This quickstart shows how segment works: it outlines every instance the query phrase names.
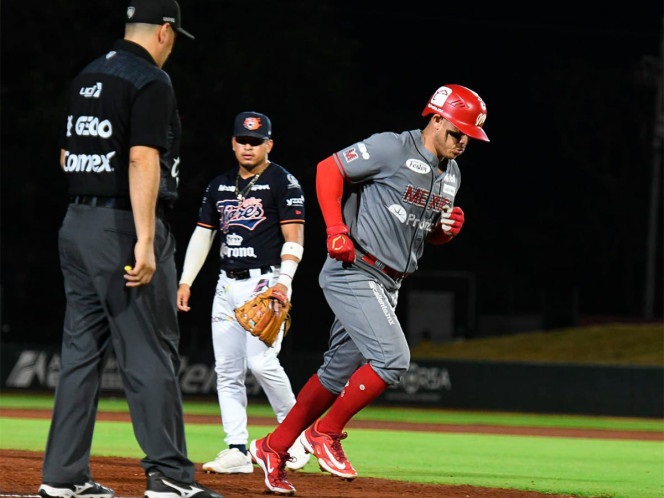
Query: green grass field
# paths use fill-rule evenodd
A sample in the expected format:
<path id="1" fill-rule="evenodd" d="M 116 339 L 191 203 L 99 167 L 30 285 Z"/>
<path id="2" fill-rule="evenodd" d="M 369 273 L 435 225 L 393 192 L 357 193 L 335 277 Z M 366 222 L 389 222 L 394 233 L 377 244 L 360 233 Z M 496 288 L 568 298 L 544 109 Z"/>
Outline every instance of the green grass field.
<path id="1" fill-rule="evenodd" d="M 437 484 L 461 484 L 575 495 L 581 497 L 622 498 L 664 498 L 664 442 L 530 436 L 517 436 L 377 430 L 352 428 L 344 445 L 347 454 L 362 476 Z M 432 409 L 386 408 L 370 406 L 355 418 L 395 421 L 576 428 L 592 428 L 664 432 L 664 420 L 646 419 L 449 411 Z M 21 419 L 2 416 L 0 420 L 0 448 L 43 451 L 50 421 L 41 419 Z M 129 423 L 98 421 L 94 437 L 93 455 L 142 458 Z M 222 426 L 190 423 L 186 427 L 190 457 L 197 463 L 211 458 L 222 447 Z M 34 408 L 49 409 L 52 405 L 52 397 L 0 392 L 0 408 Z M 216 399 L 208 401 L 186 401 L 185 413 L 219 415 Z M 100 411 L 126 411 L 125 399 L 102 399 Z M 249 404 L 249 416 L 274 417 L 268 405 Z M 250 438 L 261 437 L 274 426 L 250 426 Z M 314 462 L 310 462 L 304 471 L 319 472 Z"/>

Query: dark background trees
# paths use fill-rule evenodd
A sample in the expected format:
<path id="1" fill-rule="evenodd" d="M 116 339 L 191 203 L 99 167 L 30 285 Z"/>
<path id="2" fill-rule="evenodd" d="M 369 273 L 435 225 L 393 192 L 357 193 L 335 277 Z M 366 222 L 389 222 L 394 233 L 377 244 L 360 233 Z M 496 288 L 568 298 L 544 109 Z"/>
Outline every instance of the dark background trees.
<path id="1" fill-rule="evenodd" d="M 466 272 L 476 278 L 476 315 L 540 314 L 544 325 L 563 325 L 590 316 L 616 316 L 625 319 L 661 319 L 662 315 L 662 2 L 639 2 L 620 12 L 599 12 L 560 2 L 537 13 L 513 13 L 502 5 L 416 1 L 389 8 L 379 2 L 182 0 L 183 26 L 197 36 L 194 43 L 180 37 L 166 67 L 176 87 L 183 125 L 181 197 L 171 222 L 177 237 L 180 263 L 195 221 L 202 192 L 209 179 L 234 162 L 229 143 L 233 117 L 242 110 L 258 110 L 272 117 L 276 144 L 270 158 L 295 172 L 307 193 L 306 251 L 295 282 L 292 348 L 313 349 L 325 346 L 330 318 L 316 280 L 325 256 L 324 228 L 315 198 L 315 167 L 318 161 L 354 141 L 379 131 L 399 131 L 422 127 L 421 109 L 432 92 L 443 83 L 460 83 L 477 90 L 487 103 L 489 143 L 474 143 L 460 160 L 464 183 L 457 201 L 466 211 L 467 224 L 457 242 L 441 248 L 430 248 L 421 261 L 421 271 Z M 57 140 L 65 91 L 70 79 L 91 59 L 107 50 L 123 31 L 124 3 L 116 0 L 2 3 L 2 341 L 58 343 L 64 302 L 57 252 L 57 231 L 67 203 L 59 167 Z M 193 347 L 208 342 L 210 305 L 217 276 L 217 260 L 210 256 L 194 287 L 194 310 L 182 318 L 183 341 Z M 482 329 L 465 327 L 464 335 L 482 335 Z M 315 324 L 308 314 L 323 317 Z"/>

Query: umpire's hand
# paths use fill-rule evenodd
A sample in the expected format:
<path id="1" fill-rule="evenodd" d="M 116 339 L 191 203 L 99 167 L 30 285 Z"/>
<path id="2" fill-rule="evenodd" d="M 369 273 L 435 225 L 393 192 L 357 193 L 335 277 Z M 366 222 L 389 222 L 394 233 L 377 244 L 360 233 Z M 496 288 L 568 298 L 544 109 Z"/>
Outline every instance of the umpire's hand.
<path id="1" fill-rule="evenodd" d="M 135 247 L 134 254 L 136 262 L 132 268 L 125 267 L 125 273 L 124 277 L 127 282 L 126 287 L 137 287 L 149 284 L 156 270 L 156 260 L 152 244 L 142 244 L 139 240 Z"/>

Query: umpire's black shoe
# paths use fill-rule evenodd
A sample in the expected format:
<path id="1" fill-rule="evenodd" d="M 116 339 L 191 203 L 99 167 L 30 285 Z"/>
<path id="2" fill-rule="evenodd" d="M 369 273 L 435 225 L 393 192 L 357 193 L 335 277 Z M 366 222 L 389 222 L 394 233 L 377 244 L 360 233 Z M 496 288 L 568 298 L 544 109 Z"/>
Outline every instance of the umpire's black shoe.
<path id="1" fill-rule="evenodd" d="M 113 498 L 115 494 L 113 490 L 94 481 L 90 481 L 79 484 L 49 483 L 42 483 L 37 493 L 43 498 Z"/>
<path id="2" fill-rule="evenodd" d="M 190 483 L 186 483 L 169 478 L 158 472 L 152 472 L 148 474 L 147 488 L 143 498 L 223 498 L 223 496 L 197 482 Z"/>

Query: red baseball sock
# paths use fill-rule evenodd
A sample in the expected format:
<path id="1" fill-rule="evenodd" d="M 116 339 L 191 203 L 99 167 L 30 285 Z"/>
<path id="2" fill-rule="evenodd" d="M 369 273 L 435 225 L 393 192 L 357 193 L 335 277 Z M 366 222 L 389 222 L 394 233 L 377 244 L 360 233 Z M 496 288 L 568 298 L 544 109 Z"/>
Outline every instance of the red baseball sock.
<path id="1" fill-rule="evenodd" d="M 308 427 L 322 414 L 327 410 L 334 401 L 337 396 L 323 387 L 318 378 L 317 374 L 314 374 L 301 389 L 296 399 L 296 403 L 291 409 L 286 417 L 277 427 L 271 435 L 269 442 L 273 450 L 285 452 L 290 448 L 302 431 Z"/>
<path id="2" fill-rule="evenodd" d="M 355 414 L 368 405 L 383 392 L 389 386 L 386 382 L 380 378 L 369 364 L 365 364 L 356 371 L 350 378 L 347 385 L 342 392 L 333 403 L 329 411 L 318 423 L 317 430 L 324 433 L 331 434 L 340 434 L 347 423 Z"/>

